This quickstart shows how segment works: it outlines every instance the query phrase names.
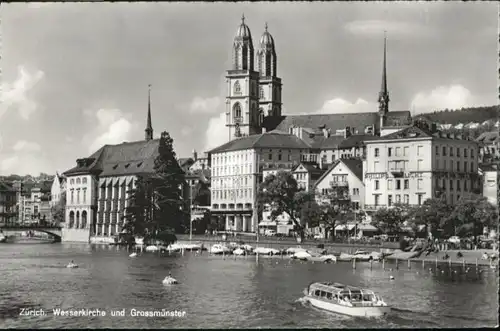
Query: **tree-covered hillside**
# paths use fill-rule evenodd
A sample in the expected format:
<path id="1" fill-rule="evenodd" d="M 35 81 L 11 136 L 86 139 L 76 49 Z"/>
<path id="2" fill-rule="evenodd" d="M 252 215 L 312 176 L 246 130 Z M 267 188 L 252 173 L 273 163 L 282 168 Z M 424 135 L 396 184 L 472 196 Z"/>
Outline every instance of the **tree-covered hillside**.
<path id="1" fill-rule="evenodd" d="M 435 111 L 432 113 L 420 114 L 416 116 L 425 118 L 433 122 L 443 124 L 449 124 L 456 125 L 460 123 L 466 124 L 472 122 L 481 123 L 487 120 L 495 120 L 496 122 L 498 116 L 500 116 L 500 105 L 493 106 L 473 107 L 468 108 L 464 108 L 453 110 L 447 109 L 439 111 Z"/>

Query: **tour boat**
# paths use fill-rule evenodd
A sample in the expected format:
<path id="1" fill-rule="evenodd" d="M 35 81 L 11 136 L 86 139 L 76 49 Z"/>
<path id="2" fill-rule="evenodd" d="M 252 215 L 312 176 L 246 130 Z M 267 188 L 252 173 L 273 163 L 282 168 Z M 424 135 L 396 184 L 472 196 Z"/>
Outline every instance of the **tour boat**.
<path id="1" fill-rule="evenodd" d="M 160 248 L 158 246 L 154 245 L 150 245 L 146 247 L 145 250 L 147 252 L 156 252 L 160 250 Z"/>
<path id="2" fill-rule="evenodd" d="M 231 254 L 232 252 L 232 250 L 224 245 L 219 244 L 215 244 L 211 246 L 210 250 L 210 254 L 218 254 L 216 255 L 225 254 Z"/>
<path id="3" fill-rule="evenodd" d="M 236 248 L 233 252 L 234 255 L 245 255 L 246 253 L 246 251 L 244 249 L 240 248 Z"/>
<path id="4" fill-rule="evenodd" d="M 313 256 L 310 253 L 304 250 L 305 251 L 298 251 L 294 253 L 291 257 L 293 259 L 303 260 L 307 260 L 311 258 Z"/>
<path id="5" fill-rule="evenodd" d="M 347 286 L 339 283 L 323 282 L 316 282 L 309 285 L 308 288 L 304 289 L 305 299 L 308 302 L 314 307 L 341 314 L 358 317 L 380 317 L 389 313 L 392 309 L 379 297 L 373 291 L 356 287 Z"/>
<path id="6" fill-rule="evenodd" d="M 254 251 L 256 254 L 265 255 L 277 255 L 281 254 L 281 251 L 273 248 L 258 247 L 254 249 Z"/>

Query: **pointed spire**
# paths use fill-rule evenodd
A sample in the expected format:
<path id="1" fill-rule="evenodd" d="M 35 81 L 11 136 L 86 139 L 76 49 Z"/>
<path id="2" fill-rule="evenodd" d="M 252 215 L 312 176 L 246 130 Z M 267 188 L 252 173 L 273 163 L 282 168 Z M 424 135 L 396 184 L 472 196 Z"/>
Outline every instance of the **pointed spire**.
<path id="1" fill-rule="evenodd" d="M 147 121 L 147 125 L 145 131 L 145 140 L 148 141 L 153 139 L 153 133 L 151 117 L 151 84 L 149 84 L 148 87 L 148 106 Z"/>
<path id="2" fill-rule="evenodd" d="M 268 24 L 266 21 L 265 26 L 265 32 L 268 32 Z"/>
<path id="3" fill-rule="evenodd" d="M 382 78 L 381 89 L 379 93 L 379 99 L 378 97 L 379 105 L 379 112 L 383 114 L 386 114 L 389 110 L 389 100 L 390 102 L 389 95 L 387 85 L 387 75 L 386 60 L 387 40 L 386 31 L 384 31 L 384 42 L 383 63 L 383 67 Z"/>
<path id="4" fill-rule="evenodd" d="M 245 16 L 243 12 L 242 16 L 241 21 L 242 19 L 242 24 L 246 23 L 245 22 Z"/>

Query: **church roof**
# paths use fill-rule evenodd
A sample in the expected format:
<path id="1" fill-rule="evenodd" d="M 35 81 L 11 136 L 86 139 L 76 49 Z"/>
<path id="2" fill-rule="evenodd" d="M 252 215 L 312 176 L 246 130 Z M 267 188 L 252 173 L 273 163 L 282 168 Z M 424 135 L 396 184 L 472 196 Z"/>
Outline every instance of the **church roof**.
<path id="1" fill-rule="evenodd" d="M 257 148 L 271 148 L 294 149 L 308 149 L 311 147 L 296 136 L 288 133 L 276 131 L 272 131 L 270 132 L 248 136 L 230 141 L 210 151 L 210 153 L 214 153 L 234 151 Z"/>
<path id="2" fill-rule="evenodd" d="M 368 126 L 373 126 L 378 129 L 379 127 L 379 116 L 378 112 L 372 112 L 368 113 L 355 113 L 333 114 L 292 115 L 282 116 L 277 120 L 272 120 L 279 122 L 276 127 L 277 130 L 288 132 L 291 127 L 300 127 L 316 129 L 317 128 L 324 125 L 326 129 L 330 129 L 333 133 L 337 130 L 342 130 L 348 127 L 354 128 L 353 133 L 363 134 Z M 411 120 L 411 115 L 410 111 L 391 111 L 387 113 L 386 124 L 389 125 L 403 125 L 409 123 Z M 266 127 L 276 124 L 276 123 L 265 123 Z M 271 119 L 267 121 L 272 122 Z"/>

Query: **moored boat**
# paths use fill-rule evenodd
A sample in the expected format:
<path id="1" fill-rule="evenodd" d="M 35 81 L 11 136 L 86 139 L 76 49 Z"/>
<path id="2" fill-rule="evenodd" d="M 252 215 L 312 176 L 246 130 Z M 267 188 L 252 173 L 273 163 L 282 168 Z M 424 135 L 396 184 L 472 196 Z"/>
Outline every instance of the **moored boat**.
<path id="1" fill-rule="evenodd" d="M 384 301 L 371 290 L 348 286 L 340 283 L 322 282 L 316 282 L 309 285 L 308 288 L 304 289 L 305 299 L 314 307 L 341 314 L 359 317 L 380 317 L 390 313 L 391 309 Z"/>
<path id="2" fill-rule="evenodd" d="M 233 250 L 224 245 L 220 244 L 215 244 L 211 246 L 210 250 L 210 254 L 214 254 L 218 255 L 223 254 L 231 254 Z"/>

